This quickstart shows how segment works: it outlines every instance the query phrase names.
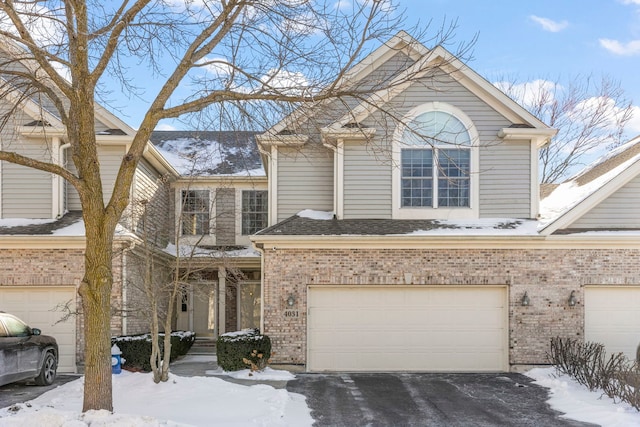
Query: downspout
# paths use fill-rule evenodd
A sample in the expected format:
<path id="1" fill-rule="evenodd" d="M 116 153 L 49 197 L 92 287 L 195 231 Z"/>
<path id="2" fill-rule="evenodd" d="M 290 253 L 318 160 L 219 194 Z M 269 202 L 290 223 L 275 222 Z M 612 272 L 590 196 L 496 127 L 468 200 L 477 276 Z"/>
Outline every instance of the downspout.
<path id="1" fill-rule="evenodd" d="M 60 184 L 58 188 L 58 192 L 59 208 L 58 216 L 63 216 L 67 212 L 68 208 L 68 200 L 66 200 L 66 194 L 64 190 L 65 182 L 64 178 L 60 177 Z M 59 146 L 59 162 L 61 167 L 67 167 L 64 161 L 65 157 L 64 155 L 66 150 L 71 147 L 71 143 L 65 143 Z M 64 209 L 61 208 L 64 207 Z"/>
<path id="2" fill-rule="evenodd" d="M 264 270 L 265 254 L 263 244 L 259 244 L 252 242 L 253 247 L 260 253 L 261 259 L 260 274 L 260 287 L 261 285 L 260 293 L 261 297 L 260 318 L 260 330 L 262 334 L 265 334 L 264 327 L 264 309 L 265 305 L 264 300 L 265 302 Z"/>
<path id="3" fill-rule="evenodd" d="M 123 248 L 122 253 L 121 280 L 122 306 L 124 310 L 127 306 L 127 288 L 126 284 L 127 272 L 127 262 L 126 264 L 127 252 L 131 251 L 135 248 L 136 244 L 134 241 L 130 241 L 128 247 Z M 128 316 L 123 314 L 122 319 L 122 326 L 121 335 L 128 335 Z"/>

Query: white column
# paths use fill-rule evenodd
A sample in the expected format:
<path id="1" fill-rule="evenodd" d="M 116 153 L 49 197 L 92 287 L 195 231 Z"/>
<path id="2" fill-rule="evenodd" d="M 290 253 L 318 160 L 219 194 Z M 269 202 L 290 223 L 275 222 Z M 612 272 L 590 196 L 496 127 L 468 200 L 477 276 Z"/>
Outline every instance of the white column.
<path id="1" fill-rule="evenodd" d="M 225 267 L 220 267 L 218 271 L 218 277 L 219 283 L 218 290 L 219 294 L 218 303 L 218 311 L 219 315 L 218 320 L 218 335 L 224 334 L 226 331 L 226 271 Z"/>

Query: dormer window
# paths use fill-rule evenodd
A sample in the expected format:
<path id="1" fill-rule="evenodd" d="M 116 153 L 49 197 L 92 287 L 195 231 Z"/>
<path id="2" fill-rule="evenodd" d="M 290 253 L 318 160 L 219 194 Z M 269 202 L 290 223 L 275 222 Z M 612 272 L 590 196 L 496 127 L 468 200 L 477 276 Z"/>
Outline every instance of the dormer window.
<path id="1" fill-rule="evenodd" d="M 447 104 L 437 103 L 428 103 L 413 110 L 406 116 L 406 125 L 397 131 L 394 143 L 394 181 L 394 218 L 468 218 L 477 216 L 477 179 L 474 175 L 477 165 L 477 134 L 472 123 L 461 111 Z"/>

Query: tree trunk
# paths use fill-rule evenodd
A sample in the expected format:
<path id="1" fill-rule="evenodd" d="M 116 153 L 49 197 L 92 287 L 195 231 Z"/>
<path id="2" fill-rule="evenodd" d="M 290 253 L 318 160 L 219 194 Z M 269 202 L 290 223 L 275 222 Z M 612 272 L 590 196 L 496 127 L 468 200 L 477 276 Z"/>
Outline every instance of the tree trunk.
<path id="1" fill-rule="evenodd" d="M 85 372 L 83 412 L 95 409 L 113 410 L 112 391 L 112 379 L 110 349 L 111 325 L 111 293 L 113 281 L 112 270 L 113 233 L 110 234 L 90 225 L 98 223 L 102 225 L 102 221 L 88 221 L 85 216 L 85 223 L 87 240 L 85 254 L 85 274 L 79 289 L 79 293 L 81 297 L 84 317 L 85 359 Z"/>

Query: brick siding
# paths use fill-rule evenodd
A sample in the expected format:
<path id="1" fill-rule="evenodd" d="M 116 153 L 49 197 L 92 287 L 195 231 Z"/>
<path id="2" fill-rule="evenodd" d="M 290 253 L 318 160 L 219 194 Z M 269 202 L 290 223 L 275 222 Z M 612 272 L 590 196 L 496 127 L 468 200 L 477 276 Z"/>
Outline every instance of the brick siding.
<path id="1" fill-rule="evenodd" d="M 507 285 L 509 296 L 509 362 L 513 370 L 519 365 L 545 364 L 550 337 L 558 336 L 582 338 L 584 330 L 583 285 L 640 285 L 640 249 L 593 249 L 503 250 L 499 249 L 473 250 L 452 249 L 448 250 L 391 249 L 381 250 L 354 249 L 278 249 L 264 252 L 264 332 L 271 337 L 274 351 L 273 363 L 306 364 L 306 294 L 308 285 L 405 285 L 405 273 L 411 273 L 410 285 Z M 285 301 L 289 294 L 295 294 L 300 318 L 284 317 Z M 525 290 L 531 300 L 530 306 L 522 308 L 520 301 Z M 575 291 L 578 304 L 570 308 L 567 303 L 571 291 Z"/>

